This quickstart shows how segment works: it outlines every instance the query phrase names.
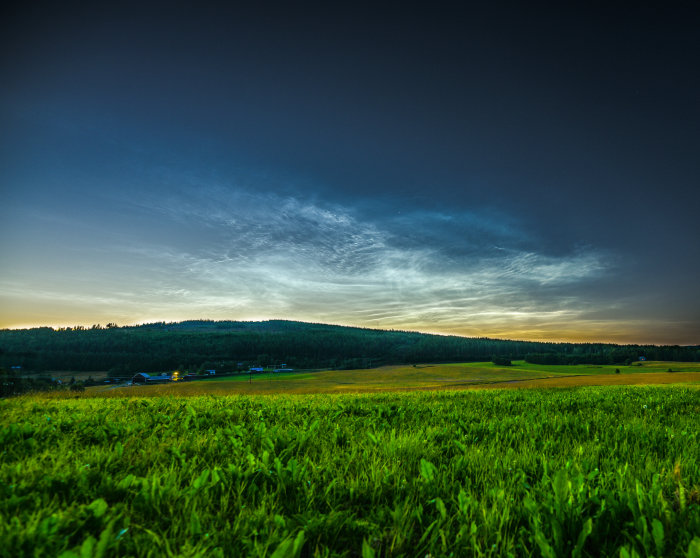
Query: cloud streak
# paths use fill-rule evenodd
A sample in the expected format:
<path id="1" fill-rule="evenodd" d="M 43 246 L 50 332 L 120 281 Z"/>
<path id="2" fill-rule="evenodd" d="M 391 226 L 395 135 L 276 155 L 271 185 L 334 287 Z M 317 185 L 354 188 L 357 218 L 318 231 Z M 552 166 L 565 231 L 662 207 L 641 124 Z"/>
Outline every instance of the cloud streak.
<path id="1" fill-rule="evenodd" d="M 279 317 L 381 327 L 404 328 L 477 335 L 502 334 L 534 322 L 553 326 L 577 319 L 589 304 L 575 293 L 578 285 L 596 280 L 606 274 L 606 257 L 593 250 L 575 250 L 564 256 L 545 255 L 525 246 L 527 236 L 505 217 L 486 213 L 445 213 L 421 211 L 364 215 L 357 209 L 289 196 L 221 188 L 198 189 L 196 196 L 189 190 L 143 204 L 173 233 L 167 245 L 145 243 L 125 249 L 129 256 L 165 278 L 152 301 L 170 301 L 159 310 L 170 308 L 173 317 L 198 315 L 207 317 L 248 319 Z"/>
<path id="2" fill-rule="evenodd" d="M 128 323 L 196 318 L 253 320 L 279 318 L 468 335 L 532 339 L 606 340 L 663 342 L 667 339 L 652 337 L 632 310 L 634 301 L 613 298 L 605 289 L 620 279 L 611 254 L 588 247 L 573 247 L 565 253 L 546 253 L 542 242 L 509 215 L 489 210 L 457 211 L 416 209 L 408 211 L 387 201 L 367 207 L 360 202 L 350 206 L 320 201 L 316 198 L 259 191 L 249 187 L 212 186 L 190 178 L 181 189 L 171 188 L 166 196 L 149 186 L 142 195 L 114 200 L 114 215 L 130 214 L 132 226 L 115 235 L 87 220 L 78 228 L 59 228 L 49 244 L 42 236 L 22 249 L 33 257 L 15 260 L 0 283 L 0 301 L 6 317 L 3 325 L 15 327 L 36 324 L 70 325 L 114 321 Z M 685 324 L 671 321 L 662 325 L 677 340 Z M 99 236 L 101 243 L 82 242 Z"/>

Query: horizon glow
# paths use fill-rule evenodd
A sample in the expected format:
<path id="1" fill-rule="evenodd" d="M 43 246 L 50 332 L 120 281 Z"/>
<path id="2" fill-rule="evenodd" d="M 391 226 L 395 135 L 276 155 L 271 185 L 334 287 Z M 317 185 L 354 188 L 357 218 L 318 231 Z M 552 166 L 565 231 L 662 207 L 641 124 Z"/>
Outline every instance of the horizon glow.
<path id="1" fill-rule="evenodd" d="M 285 319 L 386 329 L 398 329 L 468 336 L 531 340 L 693 344 L 682 335 L 682 324 L 665 324 L 666 337 L 644 331 L 644 323 L 606 316 L 580 291 L 604 282 L 611 271 L 610 255 L 587 249 L 557 256 L 536 253 L 514 220 L 495 215 L 493 222 L 476 212 L 446 214 L 419 210 L 373 220 L 339 204 L 323 205 L 298 198 L 216 188 L 206 189 L 199 185 L 197 196 L 174 195 L 153 205 L 132 198 L 128 203 L 138 205 L 148 223 L 164 233 L 156 244 L 134 237 L 81 249 L 67 267 L 57 267 L 54 280 L 43 281 L 47 258 L 38 270 L 22 269 L 25 278 L 32 275 L 31 306 L 27 304 L 27 287 L 4 279 L 0 283 L 3 312 L 0 327 L 91 325 L 97 323 L 129 324 L 190 319 L 237 320 Z M 81 272 L 80 282 L 72 277 L 71 270 L 86 258 L 85 250 L 97 269 Z M 90 238 L 90 234 L 79 232 L 77 239 Z"/>

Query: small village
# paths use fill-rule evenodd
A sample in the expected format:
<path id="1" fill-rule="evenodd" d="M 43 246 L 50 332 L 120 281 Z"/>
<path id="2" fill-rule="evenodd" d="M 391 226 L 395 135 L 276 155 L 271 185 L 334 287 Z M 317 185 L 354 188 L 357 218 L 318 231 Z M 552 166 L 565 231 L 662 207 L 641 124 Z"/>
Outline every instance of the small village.
<path id="1" fill-rule="evenodd" d="M 126 386 L 156 384 L 176 382 L 204 380 L 218 375 L 215 369 L 209 369 L 200 374 L 189 372 L 184 372 L 177 370 L 171 373 L 151 374 L 143 372 L 138 373 L 125 383 L 119 379 L 112 379 L 104 381 L 107 383 L 119 383 Z M 221 373 L 218 374 L 219 377 L 232 376 L 238 376 L 242 374 L 247 374 L 249 375 L 267 373 L 284 373 L 293 372 L 295 369 L 286 367 L 286 364 L 281 364 L 280 367 L 275 367 L 267 368 L 260 366 L 255 366 L 249 367 L 247 371 L 240 371 Z"/>

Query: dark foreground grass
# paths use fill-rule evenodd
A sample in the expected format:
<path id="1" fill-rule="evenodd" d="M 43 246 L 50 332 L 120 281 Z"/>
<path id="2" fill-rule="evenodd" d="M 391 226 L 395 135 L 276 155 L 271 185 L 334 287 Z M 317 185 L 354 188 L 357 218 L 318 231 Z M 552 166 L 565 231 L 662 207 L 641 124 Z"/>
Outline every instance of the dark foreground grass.
<path id="1" fill-rule="evenodd" d="M 358 395 L 102 399 L 50 399 L 31 397 L 0 401 L 0 556 L 254 556 L 433 556 L 700 556 L 700 447 L 699 439 L 700 390 L 677 387 L 617 387 L 545 390 L 446 392 Z"/>

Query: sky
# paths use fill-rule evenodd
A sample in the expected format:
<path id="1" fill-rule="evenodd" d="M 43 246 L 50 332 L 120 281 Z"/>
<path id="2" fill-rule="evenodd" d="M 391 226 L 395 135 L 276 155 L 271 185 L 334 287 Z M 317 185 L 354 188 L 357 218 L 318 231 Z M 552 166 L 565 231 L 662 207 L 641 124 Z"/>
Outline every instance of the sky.
<path id="1" fill-rule="evenodd" d="M 613 3 L 469 3 L 459 8 L 434 2 L 415 9 L 400 3 L 230 3 L 226 9 L 205 2 L 128 4 L 19 2 L 5 5 L 0 28 L 0 328 L 137 323 L 191 319 L 240 320 L 283 319 L 472 336 L 539 340 L 700 345 L 700 20 L 692 2 L 629 6 Z"/>

